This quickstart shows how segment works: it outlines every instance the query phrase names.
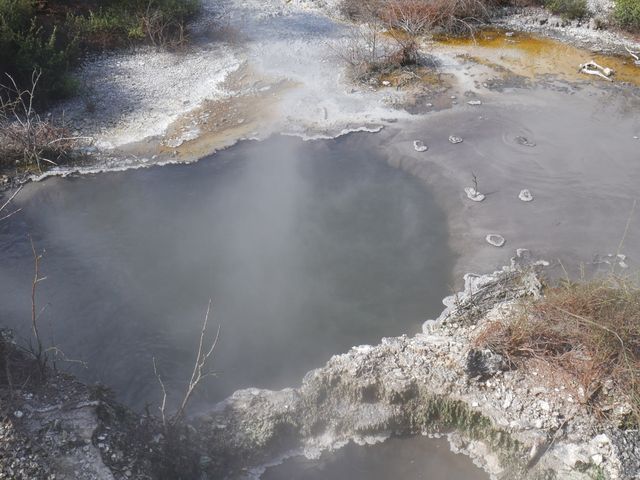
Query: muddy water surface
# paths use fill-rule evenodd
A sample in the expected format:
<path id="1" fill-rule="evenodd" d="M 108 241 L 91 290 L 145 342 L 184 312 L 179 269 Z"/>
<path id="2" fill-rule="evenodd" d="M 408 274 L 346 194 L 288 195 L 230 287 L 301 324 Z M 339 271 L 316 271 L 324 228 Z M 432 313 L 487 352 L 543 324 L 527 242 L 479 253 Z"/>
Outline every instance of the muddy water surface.
<path id="1" fill-rule="evenodd" d="M 306 142 L 281 137 L 262 143 L 245 143 L 199 163 L 74 178 L 58 178 L 27 186 L 18 199 L 22 212 L 0 226 L 0 297 L 4 321 L 28 338 L 32 261 L 28 235 L 32 236 L 38 249 L 46 249 L 41 270 L 48 279 L 39 286 L 39 304 L 48 306 L 41 319 L 47 341 L 60 346 L 69 357 L 86 361 L 88 367 L 77 371 L 85 381 L 101 381 L 115 389 L 121 399 L 136 407 L 158 400 L 160 392 L 153 374 L 152 357 L 156 358 L 171 392 L 185 386 L 208 299 L 213 298 L 212 324 L 222 323 L 222 335 L 214 365 L 219 376 L 209 382 L 199 401 L 209 404 L 244 386 L 281 388 L 298 384 L 304 373 L 355 344 L 378 343 L 381 337 L 416 333 L 425 319 L 439 314 L 442 297 L 448 294 L 453 257 L 449 249 L 445 217 L 419 180 L 390 166 L 362 141 L 362 135 L 331 142 Z"/>
<path id="2" fill-rule="evenodd" d="M 470 459 L 460 454 L 452 453 L 446 440 L 418 437 L 410 439 L 395 438 L 373 446 L 360 446 L 351 444 L 336 452 L 323 454 L 319 459 L 314 460 L 298 457 L 286 461 L 281 465 L 269 469 L 261 476 L 261 480 L 324 480 L 328 479 L 361 480 L 479 480 L 489 478 L 486 474 L 472 464 Z"/>

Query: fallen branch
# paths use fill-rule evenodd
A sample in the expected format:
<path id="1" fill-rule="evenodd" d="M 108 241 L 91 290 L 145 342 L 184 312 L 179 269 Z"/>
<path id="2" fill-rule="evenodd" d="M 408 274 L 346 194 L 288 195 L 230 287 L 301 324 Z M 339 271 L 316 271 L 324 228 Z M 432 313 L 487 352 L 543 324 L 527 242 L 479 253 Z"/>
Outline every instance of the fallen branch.
<path id="1" fill-rule="evenodd" d="M 584 64 L 580 64 L 579 72 L 586 74 L 595 75 L 604 78 L 605 80 L 612 81 L 610 77 L 614 74 L 613 70 L 607 67 L 602 67 L 592 60 Z"/>
<path id="2" fill-rule="evenodd" d="M 640 66 L 640 52 L 633 51 L 631 50 L 626 46 L 625 45 L 625 49 L 634 59 L 634 64 L 638 66 Z"/>

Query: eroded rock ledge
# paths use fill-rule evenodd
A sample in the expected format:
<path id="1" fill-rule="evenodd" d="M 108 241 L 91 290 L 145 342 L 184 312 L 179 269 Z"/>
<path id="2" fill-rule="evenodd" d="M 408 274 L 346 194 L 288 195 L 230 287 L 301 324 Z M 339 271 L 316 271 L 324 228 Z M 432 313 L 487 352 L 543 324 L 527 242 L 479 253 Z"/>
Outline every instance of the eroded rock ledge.
<path id="1" fill-rule="evenodd" d="M 334 356 L 324 367 L 308 372 L 299 388 L 276 391 L 249 389 L 238 391 L 208 414 L 198 419 L 197 426 L 210 456 L 216 458 L 227 477 L 241 477 L 247 470 L 289 454 L 317 455 L 321 451 L 370 436 L 449 433 L 457 448 L 466 451 L 495 478 L 639 478 L 640 438 L 636 430 L 624 430 L 618 427 L 615 419 L 599 420 L 557 383 L 541 374 L 510 369 L 497 354 L 473 348 L 474 332 L 485 322 L 500 318 L 519 308 L 523 299 L 539 297 L 542 288 L 534 268 L 519 268 L 515 264 L 491 275 L 465 277 L 465 291 L 445 300 L 447 308 L 436 322 L 426 322 L 423 333 L 410 337 L 385 338 L 378 346 L 357 346 L 346 354 Z"/>
<path id="2" fill-rule="evenodd" d="M 383 339 L 378 346 L 356 346 L 346 354 L 334 356 L 325 366 L 307 373 L 300 387 L 276 391 L 249 389 L 239 391 L 176 432 L 173 442 L 166 438 L 157 418 L 134 414 L 96 390 L 63 375 L 52 375 L 45 386 L 35 389 L 16 388 L 10 397 L 0 384 L 3 402 L 0 412 L 0 478 L 148 479 L 159 478 L 245 478 L 251 471 L 291 454 L 317 455 L 324 450 L 340 447 L 349 441 L 380 439 L 390 435 L 447 434 L 453 447 L 468 454 L 494 478 L 623 479 L 640 478 L 640 432 L 624 428 L 625 406 L 621 399 L 612 398 L 607 420 L 593 414 L 570 390 L 543 371 L 515 369 L 500 355 L 474 346 L 475 337 L 484 324 L 506 317 L 543 294 L 535 264 L 523 268 L 514 262 L 511 266 L 485 276 L 466 275 L 464 291 L 445 300 L 446 309 L 436 321 L 428 321 L 419 335 Z"/>

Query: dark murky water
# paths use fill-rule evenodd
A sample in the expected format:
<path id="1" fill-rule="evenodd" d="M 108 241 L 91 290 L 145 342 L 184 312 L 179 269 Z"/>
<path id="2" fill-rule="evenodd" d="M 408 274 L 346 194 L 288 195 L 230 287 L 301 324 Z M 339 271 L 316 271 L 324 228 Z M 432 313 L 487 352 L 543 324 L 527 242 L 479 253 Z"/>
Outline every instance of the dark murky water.
<path id="1" fill-rule="evenodd" d="M 47 338 L 64 350 L 69 357 L 86 361 L 88 368 L 79 372 L 85 380 L 102 382 L 114 388 L 121 399 L 136 407 L 159 400 L 160 393 L 151 367 L 154 355 L 171 391 L 183 387 L 192 366 L 194 351 L 209 297 L 214 301 L 212 324 L 222 323 L 222 336 L 214 363 L 219 376 L 209 381 L 200 396 L 201 403 L 219 400 L 238 388 L 251 386 L 279 388 L 298 384 L 304 373 L 355 344 L 377 343 L 381 337 L 418 331 L 422 321 L 439 313 L 448 286 L 453 259 L 447 245 L 445 217 L 419 181 L 389 166 L 366 146 L 366 136 L 355 135 L 335 142 L 304 142 L 279 137 L 264 143 L 245 143 L 199 163 L 47 181 L 26 187 L 18 199 L 23 211 L 0 226 L 0 299 L 4 322 L 15 328 L 23 338 L 29 337 L 30 291 L 32 256 L 27 235 L 31 234 L 38 249 L 46 249 L 41 271 L 48 277 L 38 290 L 40 305 L 49 304 L 41 319 Z"/>
<path id="2" fill-rule="evenodd" d="M 335 452 L 323 454 L 318 460 L 310 460 L 303 457 L 297 457 L 287 460 L 281 465 L 270 468 L 261 476 L 261 480 L 318 480 L 337 479 L 360 480 L 388 480 L 392 479 L 415 480 L 481 480 L 489 477 L 474 465 L 468 457 L 451 452 L 447 441 L 443 439 L 431 439 L 424 437 L 407 438 L 394 438 L 373 446 L 361 446 L 350 444 Z"/>

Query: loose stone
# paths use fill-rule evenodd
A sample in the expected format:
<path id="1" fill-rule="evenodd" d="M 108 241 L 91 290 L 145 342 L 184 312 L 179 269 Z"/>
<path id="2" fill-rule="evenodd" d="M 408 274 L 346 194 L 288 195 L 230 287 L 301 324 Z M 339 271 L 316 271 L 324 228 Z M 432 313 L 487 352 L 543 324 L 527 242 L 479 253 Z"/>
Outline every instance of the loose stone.
<path id="1" fill-rule="evenodd" d="M 476 191 L 473 187 L 465 187 L 464 191 L 469 199 L 476 202 L 481 202 L 485 199 L 485 195 Z"/>
<path id="2" fill-rule="evenodd" d="M 518 196 L 519 199 L 524 202 L 530 202 L 534 200 L 533 196 L 529 190 L 528 189 L 525 189 L 521 190 Z"/>
<path id="3" fill-rule="evenodd" d="M 502 247 L 506 243 L 505 239 L 501 235 L 495 234 L 490 234 L 486 236 L 486 241 L 491 245 L 497 247 Z"/>
<path id="4" fill-rule="evenodd" d="M 423 142 L 419 140 L 415 140 L 413 143 L 414 149 L 418 152 L 424 152 L 428 150 L 428 146 Z"/>
<path id="5" fill-rule="evenodd" d="M 458 144 L 463 142 L 463 140 L 461 137 L 455 136 L 454 137 L 453 135 L 449 137 L 449 142 L 453 144 Z"/>
<path id="6" fill-rule="evenodd" d="M 471 100 L 467 102 L 468 104 L 469 105 L 474 106 L 478 106 L 482 104 L 483 103 L 479 100 Z"/>

